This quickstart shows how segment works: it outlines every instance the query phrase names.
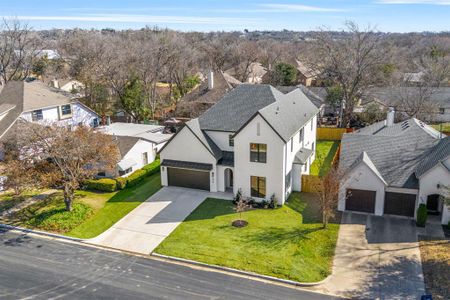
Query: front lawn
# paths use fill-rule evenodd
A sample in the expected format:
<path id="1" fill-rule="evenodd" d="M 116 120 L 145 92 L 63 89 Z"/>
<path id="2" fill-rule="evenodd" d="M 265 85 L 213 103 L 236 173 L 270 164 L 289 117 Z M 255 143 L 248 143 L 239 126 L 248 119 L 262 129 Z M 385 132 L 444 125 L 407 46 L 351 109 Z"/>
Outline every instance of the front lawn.
<path id="1" fill-rule="evenodd" d="M 65 234 L 69 236 L 81 238 L 92 238 L 103 232 L 160 189 L 160 177 L 158 173 L 143 180 L 140 184 L 123 190 L 110 193 L 106 193 L 86 191 L 77 191 L 76 193 L 72 211 L 68 212 L 64 210 L 64 204 L 61 192 L 54 194 L 46 199 L 32 205 L 19 212 L 7 222 L 10 224 Z"/>
<path id="2" fill-rule="evenodd" d="M 315 200 L 309 195 L 293 193 L 287 205 L 273 210 L 269 209 L 260 209 L 250 210 L 243 213 L 243 219 L 249 222 L 249 226 L 242 228 L 235 228 L 230 224 L 239 217 L 233 210 L 233 205 L 231 201 L 208 198 L 167 238 L 163 242 L 155 251 L 161 254 L 189 259 L 216 265 L 225 266 L 272 276 L 304 282 L 320 281 L 330 274 L 339 227 L 337 223 L 330 224 L 328 229 L 322 229 L 316 209 L 310 204 Z"/>
<path id="3" fill-rule="evenodd" d="M 310 174 L 312 175 L 321 176 L 326 175 L 332 164 L 333 159 L 339 146 L 339 141 L 332 141 L 318 140 L 316 148 L 316 157 L 311 167 Z"/>
<path id="4" fill-rule="evenodd" d="M 423 239 L 420 243 L 420 248 L 424 277 L 427 293 L 432 294 L 434 299 L 450 299 L 450 240 L 433 240 L 429 241 Z"/>

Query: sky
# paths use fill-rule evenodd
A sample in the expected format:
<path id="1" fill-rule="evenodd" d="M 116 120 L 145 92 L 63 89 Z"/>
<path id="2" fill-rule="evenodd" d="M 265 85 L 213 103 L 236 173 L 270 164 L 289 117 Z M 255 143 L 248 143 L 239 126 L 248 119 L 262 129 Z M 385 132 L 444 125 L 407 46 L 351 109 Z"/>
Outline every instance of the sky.
<path id="1" fill-rule="evenodd" d="M 387 32 L 450 31 L 450 0 L 304 0 L 300 1 L 284 0 L 224 0 L 193 0 L 189 1 L 173 0 L 70 0 L 24 0 L 18 1 L 0 0 L 0 16 L 11 17 L 26 21 L 29 25 L 36 29 L 65 28 L 96 28 L 133 29 L 151 26 L 187 31 L 195 31 L 272 30 L 292 30 L 305 31 L 323 28 L 334 30 L 342 30 L 346 20 L 354 21 L 362 26 L 375 26 L 377 30 Z"/>

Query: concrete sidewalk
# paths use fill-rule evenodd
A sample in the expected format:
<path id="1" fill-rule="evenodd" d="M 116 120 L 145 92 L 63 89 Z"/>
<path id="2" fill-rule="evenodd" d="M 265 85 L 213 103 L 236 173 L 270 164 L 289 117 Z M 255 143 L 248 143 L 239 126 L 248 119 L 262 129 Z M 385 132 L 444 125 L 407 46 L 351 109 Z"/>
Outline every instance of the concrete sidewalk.
<path id="1" fill-rule="evenodd" d="M 417 240 L 416 227 L 414 221 L 410 219 L 387 216 L 377 216 L 346 212 L 344 212 L 336 248 L 332 274 L 325 283 L 312 289 L 323 292 L 358 299 L 419 299 L 425 292 L 419 246 Z"/>
<path id="2" fill-rule="evenodd" d="M 212 193 L 205 191 L 174 187 L 164 187 L 146 201 L 140 205 L 106 231 L 97 237 L 92 239 L 86 240 L 87 243 L 143 254 L 150 254 L 181 222 L 199 205 L 208 197 L 224 199 L 232 199 L 233 195 L 226 193 Z"/>

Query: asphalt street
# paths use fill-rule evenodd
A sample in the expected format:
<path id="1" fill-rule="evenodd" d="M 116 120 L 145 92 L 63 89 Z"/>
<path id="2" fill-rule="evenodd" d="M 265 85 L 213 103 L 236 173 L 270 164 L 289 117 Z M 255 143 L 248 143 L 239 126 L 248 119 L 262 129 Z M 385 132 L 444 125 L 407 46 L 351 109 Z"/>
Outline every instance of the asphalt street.
<path id="1" fill-rule="evenodd" d="M 73 244 L 22 234 L 0 229 L 0 299 L 294 299 L 298 300 L 335 299 L 327 296 L 310 292 L 261 282 L 220 273 L 195 269 L 170 263 Z"/>

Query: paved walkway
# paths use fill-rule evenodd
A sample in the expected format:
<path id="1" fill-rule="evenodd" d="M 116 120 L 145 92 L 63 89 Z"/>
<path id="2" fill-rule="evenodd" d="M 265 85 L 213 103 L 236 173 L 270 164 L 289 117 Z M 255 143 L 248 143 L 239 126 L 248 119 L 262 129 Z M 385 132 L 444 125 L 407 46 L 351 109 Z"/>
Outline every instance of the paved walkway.
<path id="1" fill-rule="evenodd" d="M 340 229 L 333 266 L 333 273 L 325 283 L 315 288 L 322 292 L 330 292 L 336 295 L 359 299 L 420 299 L 421 295 L 425 293 L 420 253 L 414 221 L 406 218 L 391 217 L 385 216 L 383 217 L 345 212 Z"/>
<path id="2" fill-rule="evenodd" d="M 224 199 L 232 199 L 232 194 L 224 193 L 212 193 L 204 191 L 174 187 L 164 187 L 159 191 L 115 224 L 109 229 L 97 237 L 86 241 L 88 243 L 105 246 L 117 249 L 144 254 L 149 254 L 200 204 L 208 197 L 212 197 Z"/>

